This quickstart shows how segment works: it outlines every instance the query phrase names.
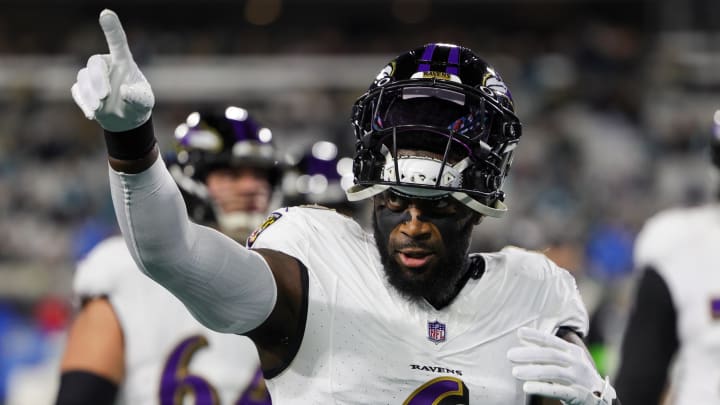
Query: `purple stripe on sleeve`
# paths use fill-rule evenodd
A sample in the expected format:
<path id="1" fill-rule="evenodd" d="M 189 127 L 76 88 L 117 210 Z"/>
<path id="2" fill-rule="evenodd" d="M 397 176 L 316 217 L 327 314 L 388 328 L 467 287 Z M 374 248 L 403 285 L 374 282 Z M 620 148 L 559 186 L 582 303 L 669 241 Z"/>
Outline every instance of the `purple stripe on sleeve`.
<path id="1" fill-rule="evenodd" d="M 430 64 L 429 62 L 432 58 L 432 56 L 436 47 L 436 44 L 430 44 L 425 47 L 421 60 L 426 61 L 428 61 L 427 63 L 420 63 L 418 67 L 418 71 L 421 72 L 426 72 L 430 70 Z"/>
<path id="2" fill-rule="evenodd" d="M 446 69 L 446 73 L 458 75 L 459 55 L 459 47 L 452 47 L 449 52 L 448 61 L 448 66 Z"/>

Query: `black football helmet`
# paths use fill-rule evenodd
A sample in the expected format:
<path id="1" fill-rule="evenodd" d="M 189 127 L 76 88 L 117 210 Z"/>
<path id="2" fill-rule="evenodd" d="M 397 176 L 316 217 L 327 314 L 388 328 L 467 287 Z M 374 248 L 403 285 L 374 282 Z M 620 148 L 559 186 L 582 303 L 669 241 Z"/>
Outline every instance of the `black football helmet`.
<path id="1" fill-rule="evenodd" d="M 287 170 L 282 183 L 284 205 L 289 206 L 315 204 L 330 208 L 349 216 L 354 216 L 363 208 L 364 204 L 347 201 L 345 190 L 353 184 L 353 175 L 352 171 L 353 159 L 349 157 L 339 155 L 337 146 L 333 143 L 328 141 L 317 141 L 304 151 L 292 168 Z"/>
<path id="2" fill-rule="evenodd" d="M 507 209 L 503 203 L 504 196 L 501 187 L 511 165 L 513 153 L 521 135 L 521 124 L 515 113 L 511 93 L 497 72 L 468 48 L 450 44 L 432 43 L 398 56 L 382 69 L 366 93 L 357 100 L 352 109 L 352 123 L 356 137 L 356 149 L 353 168 L 354 184 L 347 192 L 349 201 L 367 198 L 390 188 L 401 194 L 425 198 L 440 198 L 450 195 L 482 215 L 501 217 Z"/>
<path id="3" fill-rule="evenodd" d="M 304 151 L 293 166 L 293 170 L 288 170 L 283 181 L 283 194 L 287 205 L 317 204 L 327 206 L 347 202 L 345 189 L 352 185 L 352 158 L 339 156 L 337 147 L 334 143 L 327 141 L 317 141 Z"/>
<path id="4" fill-rule="evenodd" d="M 200 223 L 217 225 L 227 234 L 241 240 L 264 220 L 267 213 L 222 212 L 214 203 L 205 185 L 207 176 L 212 170 L 235 167 L 257 167 L 267 170 L 269 184 L 273 187 L 280 181 L 284 166 L 277 157 L 277 151 L 272 141 L 272 134 L 270 130 L 258 124 L 245 109 L 233 105 L 219 110 L 210 109 L 193 112 L 175 129 L 175 155 L 166 157 L 168 168 L 180 189 L 188 207 L 188 212 L 193 220 Z"/>

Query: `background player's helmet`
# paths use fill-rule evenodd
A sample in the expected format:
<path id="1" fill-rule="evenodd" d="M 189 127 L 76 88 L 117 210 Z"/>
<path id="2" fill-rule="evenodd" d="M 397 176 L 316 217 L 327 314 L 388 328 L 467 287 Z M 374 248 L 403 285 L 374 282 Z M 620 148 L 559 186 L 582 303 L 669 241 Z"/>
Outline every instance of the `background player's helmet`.
<path id="1" fill-rule="evenodd" d="M 217 225 L 226 233 L 234 235 L 236 230 L 250 231 L 262 223 L 267 213 L 222 212 L 212 200 L 205 185 L 208 174 L 215 169 L 238 167 L 258 167 L 267 170 L 269 183 L 274 187 L 280 180 L 282 168 L 277 158 L 277 152 L 272 140 L 272 134 L 270 130 L 258 124 L 245 109 L 233 106 L 218 110 L 208 110 L 192 112 L 175 130 L 176 154 L 168 159 L 168 168 L 181 190 L 188 206 L 188 212 L 193 220 L 200 223 Z"/>
<path id="2" fill-rule="evenodd" d="M 511 165 L 513 153 L 521 135 L 521 123 L 515 114 L 511 93 L 497 72 L 469 49 L 449 44 L 432 43 L 399 56 L 382 69 L 368 90 L 353 106 L 352 121 L 356 137 L 356 149 L 353 168 L 355 185 L 348 190 L 348 199 L 353 200 L 368 198 L 389 188 L 399 193 L 417 197 L 438 198 L 450 195 L 481 214 L 499 217 L 506 211 L 501 187 Z M 432 152 L 437 157 L 397 155 L 400 149 Z"/>
<path id="3" fill-rule="evenodd" d="M 712 131 L 710 141 L 710 146 L 711 160 L 716 168 L 720 168 L 720 110 L 716 110 L 714 114 L 712 124 Z"/>
<path id="4" fill-rule="evenodd" d="M 342 157 L 338 155 L 338 148 L 334 143 L 327 141 L 317 141 L 304 151 L 292 168 L 287 171 L 284 177 L 282 189 L 285 200 L 284 205 L 290 206 L 308 204 L 317 204 L 334 209 L 347 215 L 352 215 L 359 206 L 357 202 L 349 202 L 344 191 L 353 184 L 353 175 L 352 171 L 353 159 L 349 157 Z"/>

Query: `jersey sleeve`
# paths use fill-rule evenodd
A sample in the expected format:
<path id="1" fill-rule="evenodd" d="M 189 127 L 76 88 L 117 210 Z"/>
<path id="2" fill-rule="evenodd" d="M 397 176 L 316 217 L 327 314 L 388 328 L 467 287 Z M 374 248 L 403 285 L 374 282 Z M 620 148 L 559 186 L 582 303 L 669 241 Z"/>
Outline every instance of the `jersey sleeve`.
<path id="1" fill-rule="evenodd" d="M 73 290 L 75 298 L 79 302 L 88 298 L 104 296 L 109 297 L 125 283 L 127 278 L 136 277 L 142 277 L 129 252 L 123 239 L 119 236 L 109 238 L 103 241 L 90 251 L 87 256 L 78 263 L 73 282 Z"/>
<path id="2" fill-rule="evenodd" d="M 516 285 L 514 294 L 527 294 L 529 298 L 518 298 L 538 320 L 538 328 L 548 332 L 555 332 L 562 327 L 572 329 L 583 337 L 587 335 L 589 328 L 589 317 L 573 276 L 570 272 L 558 266 L 544 254 L 515 247 L 507 247 L 502 250 L 510 260 L 506 269 L 512 275 Z"/>
<path id="3" fill-rule="evenodd" d="M 615 386 L 618 396 L 629 403 L 646 404 L 659 403 L 667 380 L 672 360 L 679 346 L 679 338 L 677 334 L 677 314 L 666 282 L 653 268 L 644 269 L 635 294 L 635 302 L 622 338 L 621 359 Z"/>
<path id="4" fill-rule="evenodd" d="M 683 219 L 674 209 L 659 213 L 647 220 L 645 224 L 639 233 L 635 241 L 633 254 L 634 266 L 637 269 L 641 269 L 647 266 L 656 266 L 665 254 L 675 251 L 673 250 Z"/>
<path id="5" fill-rule="evenodd" d="M 550 319 L 554 319 L 557 328 L 562 327 L 571 328 L 583 337 L 587 336 L 589 329 L 589 316 L 586 308 L 578 289 L 576 281 L 573 275 L 568 271 L 558 266 L 553 262 L 546 258 L 552 276 L 549 285 L 550 291 L 547 309 L 546 313 Z"/>

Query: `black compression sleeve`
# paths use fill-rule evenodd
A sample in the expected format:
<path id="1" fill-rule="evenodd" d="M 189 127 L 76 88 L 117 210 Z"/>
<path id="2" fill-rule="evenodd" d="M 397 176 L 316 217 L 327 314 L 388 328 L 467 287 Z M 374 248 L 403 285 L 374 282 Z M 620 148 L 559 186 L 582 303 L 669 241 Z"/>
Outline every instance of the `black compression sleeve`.
<path id="1" fill-rule="evenodd" d="M 635 306 L 630 315 L 623 339 L 620 368 L 617 375 L 615 386 L 618 397 L 631 404 L 658 404 L 665 387 L 670 363 L 679 345 L 676 326 L 677 316 L 668 287 L 660 275 L 652 268 L 646 268 L 637 288 Z"/>
<path id="2" fill-rule="evenodd" d="M 82 371 L 66 371 L 61 376 L 60 385 L 55 405 L 85 405 L 89 404 L 98 405 L 113 405 L 118 389 L 117 385 L 108 379 L 93 373 Z"/>
<path id="3" fill-rule="evenodd" d="M 105 130 L 104 132 L 107 149 L 110 157 L 121 160 L 136 160 L 142 158 L 153 149 L 156 143 L 151 116 L 149 120 L 138 127 L 128 131 L 122 132 L 112 132 Z"/>

